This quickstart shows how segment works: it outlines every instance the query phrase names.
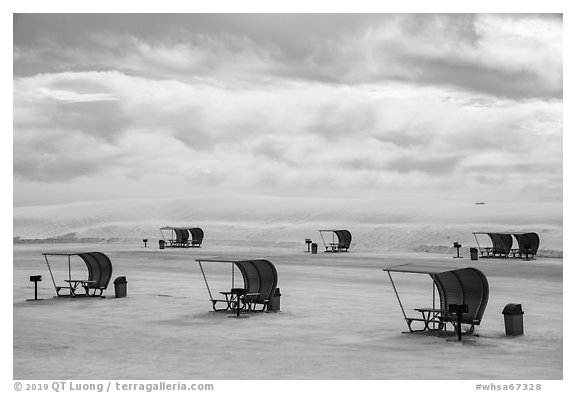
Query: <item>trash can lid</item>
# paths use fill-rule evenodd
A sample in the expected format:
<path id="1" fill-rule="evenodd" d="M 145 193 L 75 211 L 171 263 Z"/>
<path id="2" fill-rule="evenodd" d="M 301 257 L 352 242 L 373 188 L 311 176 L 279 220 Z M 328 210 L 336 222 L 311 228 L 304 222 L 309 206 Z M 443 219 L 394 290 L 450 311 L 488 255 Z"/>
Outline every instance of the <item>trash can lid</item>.
<path id="1" fill-rule="evenodd" d="M 120 276 L 118 277 L 114 280 L 114 284 L 122 284 L 127 283 L 126 278 L 125 276 Z"/>
<path id="2" fill-rule="evenodd" d="M 520 314 L 524 314 L 522 308 L 521 304 L 510 303 L 505 306 L 502 312 L 502 314 L 516 315 Z"/>
<path id="3" fill-rule="evenodd" d="M 478 252 L 478 249 L 474 247 L 473 247 L 469 249 L 471 250 L 469 251 L 474 252 Z"/>

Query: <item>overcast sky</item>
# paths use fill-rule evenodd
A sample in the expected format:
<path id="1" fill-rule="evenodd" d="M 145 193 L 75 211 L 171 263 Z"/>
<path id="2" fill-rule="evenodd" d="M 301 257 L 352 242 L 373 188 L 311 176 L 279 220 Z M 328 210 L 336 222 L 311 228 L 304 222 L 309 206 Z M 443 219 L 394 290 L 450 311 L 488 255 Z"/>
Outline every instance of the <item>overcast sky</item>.
<path id="1" fill-rule="evenodd" d="M 164 197 L 227 193 L 250 193 L 272 195 L 370 197 L 404 195 L 476 201 L 560 201 L 562 197 L 562 165 L 563 43 L 561 15 L 420 14 L 306 14 L 120 15 L 28 14 L 14 16 L 14 104 L 14 206 L 132 197 Z"/>

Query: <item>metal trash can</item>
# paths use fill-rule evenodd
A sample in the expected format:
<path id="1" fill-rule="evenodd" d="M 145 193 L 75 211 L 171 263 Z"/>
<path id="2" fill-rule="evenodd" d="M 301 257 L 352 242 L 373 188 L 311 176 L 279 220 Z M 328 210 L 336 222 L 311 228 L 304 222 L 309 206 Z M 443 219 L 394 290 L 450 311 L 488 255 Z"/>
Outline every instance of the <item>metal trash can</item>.
<path id="1" fill-rule="evenodd" d="M 127 284 L 126 277 L 124 276 L 119 276 L 114 280 L 115 292 L 115 297 L 118 298 L 126 297 L 127 289 Z"/>
<path id="2" fill-rule="evenodd" d="M 275 312 L 280 311 L 280 298 L 281 294 L 279 288 L 276 288 L 274 293 L 268 304 L 267 311 L 271 312 Z"/>
<path id="3" fill-rule="evenodd" d="M 524 335 L 523 324 L 523 312 L 521 304 L 510 303 L 505 306 L 502 312 L 504 316 L 505 327 L 506 335 L 509 336 Z"/>
<path id="4" fill-rule="evenodd" d="M 471 260 L 478 260 L 478 249 L 476 248 L 470 248 L 470 252 Z"/>
<path id="5" fill-rule="evenodd" d="M 311 248 L 311 253 L 313 254 L 317 254 L 318 245 L 316 243 L 312 243 Z"/>
<path id="6" fill-rule="evenodd" d="M 165 240 L 159 240 L 159 249 L 165 249 Z"/>

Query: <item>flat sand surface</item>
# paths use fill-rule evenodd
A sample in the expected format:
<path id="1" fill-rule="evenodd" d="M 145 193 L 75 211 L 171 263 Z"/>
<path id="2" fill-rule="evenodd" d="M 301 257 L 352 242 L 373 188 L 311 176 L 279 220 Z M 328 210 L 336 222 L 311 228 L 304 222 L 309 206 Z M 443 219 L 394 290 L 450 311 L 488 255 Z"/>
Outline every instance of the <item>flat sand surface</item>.
<path id="1" fill-rule="evenodd" d="M 13 277 L 13 379 L 208 379 L 223 380 L 268 379 L 451 380 L 474 379 L 534 380 L 563 379 L 562 280 L 562 259 L 510 260 L 483 260 L 455 259 L 448 255 L 421 253 L 372 253 L 308 254 L 302 249 L 244 248 L 157 249 L 125 244 L 14 244 Z M 381 270 L 387 266 L 415 261 L 477 267 L 488 277 L 490 297 L 481 325 L 462 342 L 450 341 L 445 337 L 403 333 L 407 328 L 387 274 Z M 278 271 L 282 311 L 275 313 L 251 313 L 248 318 L 230 318 L 226 312 L 213 312 L 206 287 L 196 258 L 209 256 L 256 257 L 272 260 Z M 65 251 L 102 251 L 112 259 L 114 273 L 104 298 L 54 298 L 55 292 L 42 252 Z M 432 305 L 432 281 L 426 276 L 398 273 L 393 276 L 405 309 Z M 502 310 L 507 303 L 521 303 L 524 311 L 524 336 L 505 336 Z M 212 293 L 231 288 L 230 265 L 213 264 L 205 269 Z M 67 277 L 66 259 L 50 259 L 55 279 L 61 284 Z M 115 299 L 113 279 L 126 275 L 128 297 Z M 31 302 L 25 300 L 34 297 L 34 287 L 28 276 L 43 275 L 38 296 L 46 300 Z M 85 266 L 73 265 L 74 278 L 86 278 Z"/>

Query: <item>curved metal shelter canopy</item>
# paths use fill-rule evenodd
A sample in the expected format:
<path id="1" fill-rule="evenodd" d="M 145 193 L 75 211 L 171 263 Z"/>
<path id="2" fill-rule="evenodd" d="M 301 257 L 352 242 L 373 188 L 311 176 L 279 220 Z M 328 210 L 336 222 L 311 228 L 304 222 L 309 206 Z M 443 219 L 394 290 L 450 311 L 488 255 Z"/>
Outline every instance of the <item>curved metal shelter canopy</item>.
<path id="1" fill-rule="evenodd" d="M 349 230 L 332 230 L 324 229 L 319 231 L 326 250 L 326 252 L 347 252 L 351 244 L 352 236 Z M 326 233 L 328 242 L 324 236 Z"/>
<path id="2" fill-rule="evenodd" d="M 160 228 L 163 240 L 166 242 L 166 247 L 200 247 L 202 243 L 204 236 L 204 231 L 200 228 L 176 227 L 167 226 Z M 169 235 L 165 236 L 165 232 L 168 232 Z"/>
<path id="3" fill-rule="evenodd" d="M 60 253 L 56 252 L 54 253 L 42 253 L 45 258 L 57 295 L 60 296 L 60 290 L 65 289 L 69 290 L 69 296 L 77 296 L 76 291 L 78 286 L 84 288 L 86 295 L 95 296 L 101 296 L 103 292 L 107 287 L 111 278 L 112 272 L 112 264 L 108 256 L 100 252 L 90 252 L 74 253 L 62 252 Z M 62 256 L 66 258 L 68 263 L 68 279 L 64 280 L 68 284 L 63 286 L 58 286 L 55 281 L 51 266 L 48 257 L 50 256 Z M 88 275 L 85 279 L 72 278 L 72 257 L 80 257 L 86 266 Z"/>
<path id="4" fill-rule="evenodd" d="M 508 233 L 480 232 L 472 232 L 480 249 L 481 256 L 485 257 L 504 258 L 508 257 L 512 248 L 513 240 L 512 235 Z M 479 234 L 487 235 L 490 238 L 492 243 L 492 247 L 480 247 L 477 236 Z"/>
<path id="5" fill-rule="evenodd" d="M 537 252 L 539 247 L 540 241 L 538 234 L 534 232 L 528 233 L 512 233 L 517 240 L 518 246 L 518 253 L 519 257 L 525 256 L 527 258 L 534 257 Z"/>
<path id="6" fill-rule="evenodd" d="M 192 239 L 191 237 L 191 242 L 192 246 L 200 246 L 202 242 L 204 237 L 204 233 L 202 229 L 197 227 L 195 228 L 189 228 L 188 231 L 190 232 Z"/>
<path id="7" fill-rule="evenodd" d="M 256 304 L 262 305 L 262 311 L 267 308 L 269 302 L 276 291 L 278 280 L 278 275 L 274 264 L 267 260 L 261 259 L 252 259 L 246 260 L 221 258 L 196 259 L 199 264 L 214 310 L 217 311 L 230 310 L 234 308 L 234 300 L 230 295 L 236 290 L 241 289 L 244 296 L 240 299 L 251 311 Z M 216 299 L 214 298 L 204 271 L 203 263 L 222 263 L 232 265 L 231 274 L 231 291 L 222 291 L 221 294 L 225 295 L 225 299 Z M 242 279 L 242 287 L 240 288 L 237 281 L 234 266 L 240 271 Z M 224 308 L 217 308 L 218 303 L 225 303 Z"/>
<path id="8" fill-rule="evenodd" d="M 469 324 L 471 332 L 475 325 L 480 325 L 489 297 L 489 286 L 485 275 L 479 269 L 467 267 L 462 268 L 428 264 L 404 264 L 383 269 L 388 274 L 404 317 L 411 331 L 411 324 L 413 320 L 422 320 L 416 317 L 408 317 L 400 299 L 399 295 L 391 275 L 392 272 L 402 273 L 425 274 L 430 276 L 433 282 L 432 307 L 416 310 L 436 310 L 439 317 L 451 322 L 448 312 L 451 304 L 461 305 L 466 304 L 469 310 L 462 314 L 462 323 Z M 440 295 L 437 304 L 435 297 L 436 292 Z"/>

